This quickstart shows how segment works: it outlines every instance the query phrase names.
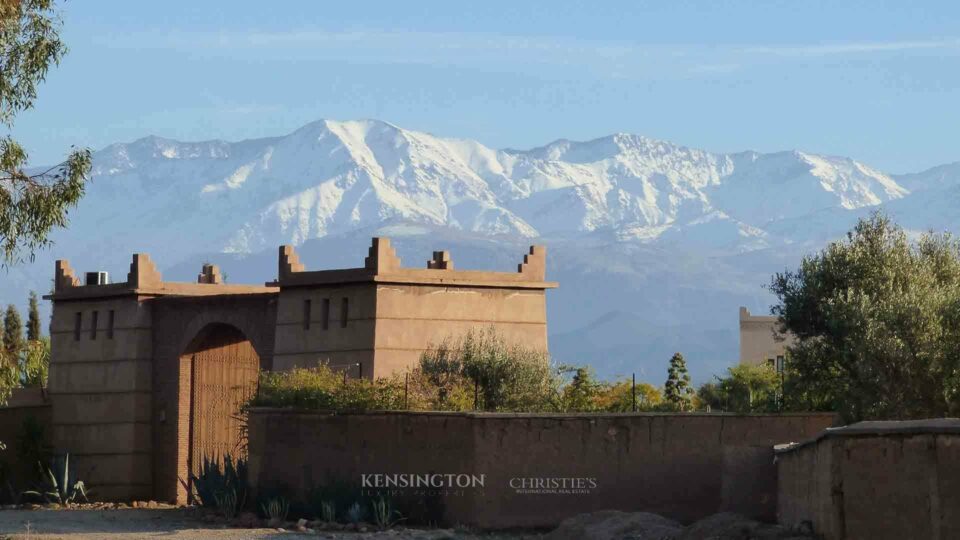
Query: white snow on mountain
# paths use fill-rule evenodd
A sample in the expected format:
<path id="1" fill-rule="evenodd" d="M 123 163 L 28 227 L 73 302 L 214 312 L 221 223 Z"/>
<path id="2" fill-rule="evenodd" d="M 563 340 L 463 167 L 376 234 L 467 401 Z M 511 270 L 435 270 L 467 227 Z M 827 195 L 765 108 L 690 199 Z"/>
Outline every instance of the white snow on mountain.
<path id="1" fill-rule="evenodd" d="M 960 164 L 947 165 L 912 175 L 891 176 L 852 159 L 796 151 L 728 154 L 707 152 L 641 136 L 621 133 L 585 142 L 561 140 L 530 150 L 492 149 L 476 141 L 438 137 L 375 120 L 345 121 L 319 120 L 284 136 L 236 142 L 180 142 L 153 136 L 95 151 L 89 192 L 70 216 L 70 227 L 54 234 L 55 247 L 39 254 L 37 264 L 17 268 L 0 285 L 0 294 L 18 302 L 23 288 L 46 290 L 54 258 L 68 258 L 84 270 L 126 264 L 129 252 L 146 250 L 164 267 L 177 267 L 199 257 L 220 258 L 240 276 L 243 260 L 252 261 L 286 243 L 302 245 L 381 230 L 408 237 L 443 238 L 452 243 L 510 246 L 540 242 L 551 245 L 551 269 L 567 278 L 557 295 L 576 306 L 550 301 L 551 315 L 572 347 L 579 327 L 599 336 L 639 321 L 648 326 L 627 341 L 636 349 L 651 348 L 659 323 L 681 332 L 726 332 L 713 348 L 712 367 L 735 360 L 736 309 L 741 303 L 761 312 L 771 301 L 762 287 L 772 273 L 798 261 L 799 256 L 843 234 L 859 215 L 884 207 L 911 228 L 960 228 Z M 621 296 L 630 303 L 608 300 L 604 295 Z M 684 322 L 697 319 L 700 331 Z M 617 356 L 630 349 L 621 343 Z"/>
<path id="2" fill-rule="evenodd" d="M 184 143 L 152 137 L 109 147 L 95 154 L 94 189 L 76 214 L 112 212 L 117 200 L 140 202 L 126 206 L 122 221 L 144 214 L 148 223 L 176 221 L 174 226 L 154 231 L 161 237 L 190 230 L 204 230 L 202 249 L 244 253 L 390 222 L 420 223 L 488 235 L 573 237 L 597 232 L 610 233 L 622 240 L 653 241 L 670 231 L 672 240 L 690 240 L 694 245 L 722 240 L 724 248 L 757 249 L 772 241 L 761 231 L 767 223 L 828 208 L 854 209 L 904 197 L 909 192 L 890 177 L 852 160 L 797 152 L 716 154 L 629 134 L 618 134 L 586 142 L 559 141 L 527 151 L 494 150 L 472 141 L 439 138 L 378 121 L 315 121 L 284 137 L 231 143 L 220 141 Z"/>

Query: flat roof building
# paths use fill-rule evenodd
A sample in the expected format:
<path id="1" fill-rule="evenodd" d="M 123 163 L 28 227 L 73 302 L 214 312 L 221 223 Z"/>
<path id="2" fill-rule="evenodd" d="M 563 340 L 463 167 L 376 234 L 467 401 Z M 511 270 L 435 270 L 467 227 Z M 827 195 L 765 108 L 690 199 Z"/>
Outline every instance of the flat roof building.
<path id="1" fill-rule="evenodd" d="M 766 363 L 773 364 L 779 372 L 783 370 L 785 363 L 786 347 L 793 342 L 793 337 L 789 334 L 782 336 L 778 334 L 776 328 L 777 316 L 766 316 L 752 315 L 746 307 L 739 307 L 739 318 L 740 364 L 759 365 Z"/>

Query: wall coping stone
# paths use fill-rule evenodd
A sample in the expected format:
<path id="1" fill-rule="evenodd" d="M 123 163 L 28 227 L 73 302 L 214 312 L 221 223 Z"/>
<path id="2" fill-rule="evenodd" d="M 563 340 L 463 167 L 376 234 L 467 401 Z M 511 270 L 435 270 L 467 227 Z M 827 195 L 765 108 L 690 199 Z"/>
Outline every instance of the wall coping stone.
<path id="1" fill-rule="evenodd" d="M 960 418 L 934 418 L 928 419 L 897 421 L 863 421 L 848 425 L 832 428 L 828 428 L 816 437 L 805 441 L 776 445 L 774 449 L 777 454 L 788 453 L 816 443 L 826 438 L 841 437 L 935 434 L 955 434 L 960 435 Z"/>
<path id="2" fill-rule="evenodd" d="M 286 407 L 262 407 L 249 407 L 249 412 L 265 414 L 286 414 L 332 416 L 438 416 L 474 418 L 487 418 L 498 419 L 502 418 L 549 419 L 591 419 L 614 418 L 647 417 L 713 417 L 736 418 L 775 417 L 834 417 L 834 413 L 822 412 L 760 413 L 702 412 L 681 413 L 659 412 L 629 412 L 619 413 L 597 412 L 569 413 L 525 413 L 454 411 L 417 411 L 395 410 L 345 411 L 320 410 Z"/>

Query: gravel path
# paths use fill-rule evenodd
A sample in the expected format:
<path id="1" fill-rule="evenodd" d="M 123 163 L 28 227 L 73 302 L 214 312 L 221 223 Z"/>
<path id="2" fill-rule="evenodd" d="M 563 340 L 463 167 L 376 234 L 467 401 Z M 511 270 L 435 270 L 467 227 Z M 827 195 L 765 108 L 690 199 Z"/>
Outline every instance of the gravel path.
<path id="1" fill-rule="evenodd" d="M 525 536 L 498 534 L 493 535 L 464 533 L 444 530 L 399 529 L 370 533 L 321 531 L 310 533 L 302 533 L 272 529 L 239 529 L 205 523 L 189 510 L 171 508 L 158 510 L 144 509 L 96 510 L 0 510 L 0 540 L 51 540 L 55 539 L 74 540 L 153 539 L 191 540 L 280 539 L 291 540 L 313 538 L 355 540 L 365 539 L 457 540 L 519 540 Z M 528 539 L 537 535 L 527 535 Z"/>

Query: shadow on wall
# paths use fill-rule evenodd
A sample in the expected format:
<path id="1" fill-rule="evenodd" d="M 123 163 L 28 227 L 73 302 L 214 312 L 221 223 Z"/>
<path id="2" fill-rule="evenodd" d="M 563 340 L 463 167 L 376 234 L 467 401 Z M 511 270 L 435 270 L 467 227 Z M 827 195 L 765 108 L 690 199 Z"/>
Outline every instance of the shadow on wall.
<path id="1" fill-rule="evenodd" d="M 773 444 L 809 438 L 835 423 L 833 414 L 738 415 L 720 414 L 587 414 L 577 415 L 397 412 L 345 414 L 254 408 L 249 417 L 250 475 L 255 488 L 288 490 L 289 498 L 303 500 L 319 485 L 338 483 L 373 492 L 384 491 L 392 497 L 428 501 L 427 496 L 436 497 L 443 516 L 439 523 L 468 525 L 484 528 L 551 527 L 570 516 L 602 509 L 655 512 L 687 523 L 723 511 L 734 511 L 772 522 L 776 506 L 776 471 L 773 461 Z M 418 476 L 439 477 L 438 483 L 419 488 L 404 486 Z"/>

